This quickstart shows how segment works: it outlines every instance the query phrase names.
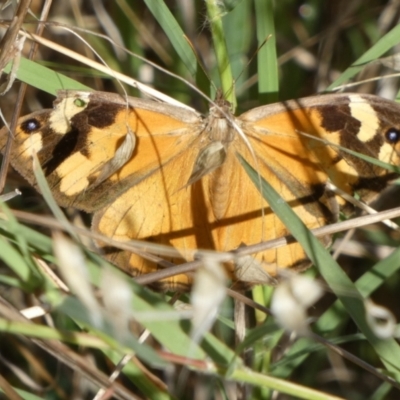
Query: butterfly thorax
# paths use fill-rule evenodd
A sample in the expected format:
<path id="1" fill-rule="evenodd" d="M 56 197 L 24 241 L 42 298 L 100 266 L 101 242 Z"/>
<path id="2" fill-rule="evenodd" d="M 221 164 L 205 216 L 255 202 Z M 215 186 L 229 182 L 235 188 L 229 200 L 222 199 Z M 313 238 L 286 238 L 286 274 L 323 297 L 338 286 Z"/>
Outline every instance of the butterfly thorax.
<path id="1" fill-rule="evenodd" d="M 224 100 L 219 100 L 215 106 L 211 107 L 209 116 L 206 121 L 205 130 L 207 140 L 203 141 L 194 165 L 188 184 L 193 184 L 201 179 L 215 219 L 220 220 L 225 216 L 228 205 L 230 180 L 231 159 L 233 155 L 229 150 L 231 144 L 234 140 L 236 136 L 235 126 L 235 119 L 231 111 L 231 107 L 230 103 Z"/>
<path id="2" fill-rule="evenodd" d="M 230 103 L 224 100 L 220 100 L 216 105 L 210 108 L 210 113 L 205 122 L 205 139 L 200 141 L 200 148 L 194 164 L 193 169 L 187 185 L 190 185 L 222 166 L 226 159 L 230 143 L 235 139 L 235 131 L 232 125 L 234 118 L 231 111 L 231 107 Z"/>
<path id="3" fill-rule="evenodd" d="M 235 137 L 235 130 L 233 126 L 234 120 L 235 119 L 231 111 L 232 107 L 230 103 L 225 100 L 221 100 L 214 106 L 210 108 L 210 112 L 206 124 L 206 131 L 208 132 L 211 142 L 220 141 L 224 144 L 228 145 Z"/>

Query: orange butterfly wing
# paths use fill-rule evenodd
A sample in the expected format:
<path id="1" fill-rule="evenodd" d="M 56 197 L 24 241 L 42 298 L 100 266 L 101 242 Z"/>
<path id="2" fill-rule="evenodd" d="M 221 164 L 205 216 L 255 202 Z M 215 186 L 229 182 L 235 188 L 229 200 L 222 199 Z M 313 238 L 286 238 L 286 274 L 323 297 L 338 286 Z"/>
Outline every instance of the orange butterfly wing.
<path id="1" fill-rule="evenodd" d="M 32 151 L 37 155 L 51 189 L 57 201 L 63 206 L 71 206 L 90 212 L 95 211 L 114 200 L 129 187 L 140 181 L 147 175 L 158 169 L 161 162 L 166 163 L 172 158 L 189 147 L 197 139 L 198 131 L 202 129 L 202 120 L 197 113 L 146 100 L 131 98 L 132 106 L 128 109 L 123 97 L 103 92 L 91 100 L 89 92 L 61 91 L 54 109 L 35 112 L 19 119 L 11 155 L 12 164 L 33 186 L 38 187 L 32 170 Z M 97 184 L 96 180 L 105 164 L 114 158 L 117 150 L 130 130 L 138 139 L 131 158 L 126 164 L 103 182 Z M 2 128 L 0 135 L 0 148 L 3 152 L 7 137 L 7 128 Z M 84 106 L 80 105 L 82 94 L 87 94 Z M 149 135 L 147 124 L 150 124 L 154 136 Z"/>
<path id="2" fill-rule="evenodd" d="M 270 209 L 238 161 L 237 153 L 241 154 L 280 194 L 293 208 L 309 228 L 319 227 L 336 220 L 339 208 L 344 202 L 324 189 L 328 178 L 337 186 L 349 193 L 363 188 L 361 177 L 378 181 L 381 177 L 383 186 L 390 175 L 384 170 L 343 152 L 323 142 L 304 136 L 301 132 L 345 146 L 347 140 L 355 150 L 374 157 L 383 157 L 385 162 L 398 163 L 398 149 L 384 140 L 383 121 L 376 125 L 377 116 L 362 97 L 353 97 L 352 112 L 348 107 L 349 97 L 333 96 L 312 98 L 316 104 L 288 103 L 254 109 L 236 119 L 250 141 L 251 151 L 237 134 L 229 145 L 224 163 L 214 171 L 207 174 L 190 186 L 186 186 L 201 148 L 205 148 L 210 133 L 201 131 L 199 138 L 193 145 L 139 183 L 131 187 L 120 197 L 95 215 L 94 229 L 120 240 L 142 238 L 158 243 L 171 245 L 180 250 L 185 258 L 185 250 L 210 249 L 226 251 L 289 234 L 288 230 Z M 304 268 L 308 262 L 300 245 L 296 243 L 283 248 L 266 251 L 257 255 L 267 273 L 275 275 L 278 269 L 290 267 Z M 137 256 L 118 251 L 109 253 L 110 260 L 138 275 L 155 269 L 154 264 Z M 190 284 L 191 279 L 184 274 L 166 280 L 168 287 L 177 288 Z M 329 121 L 330 101 L 334 101 L 341 110 L 334 121 Z M 363 130 L 354 115 L 365 112 Z M 387 120 L 387 128 L 399 126 L 399 121 Z M 375 148 L 364 138 L 370 138 L 380 143 Z M 230 273 L 233 280 L 238 278 L 230 266 Z M 182 262 L 176 257 L 170 257 L 172 262 Z M 376 116 L 369 124 L 368 117 Z M 364 136 L 357 136 L 361 131 Z"/>
<path id="3" fill-rule="evenodd" d="M 32 149 L 36 151 L 55 197 L 61 205 L 77 207 L 94 213 L 93 230 L 120 241 L 142 239 L 175 247 L 183 255 L 166 257 L 169 261 L 178 262 L 192 258 L 196 249 L 212 249 L 226 251 L 289 234 L 288 230 L 273 213 L 255 185 L 251 181 L 238 160 L 238 154 L 245 158 L 278 192 L 310 229 L 335 221 L 343 200 L 326 190 L 327 179 L 348 193 L 357 191 L 366 196 L 381 189 L 394 174 L 335 147 L 333 143 L 393 164 L 399 164 L 400 105 L 373 96 L 335 95 L 308 98 L 256 108 L 236 118 L 214 109 L 209 118 L 204 119 L 194 112 L 150 101 L 130 98 L 128 109 L 123 98 L 106 93 L 61 92 L 54 109 L 34 113 L 20 120 L 16 135 L 16 144 L 12 154 L 13 164 L 33 185 L 36 181 L 30 168 Z M 279 249 L 269 250 L 256 255 L 267 273 L 273 275 L 281 268 L 304 268 L 308 262 L 301 246 L 295 243 Z M 158 268 L 156 264 L 130 252 L 114 249 L 104 245 L 104 251 L 112 262 L 136 275 L 150 272 Z M 132 156 L 99 182 L 98 177 L 113 159 L 130 131 L 136 137 L 136 143 Z M 191 276 L 179 275 L 161 282 L 161 286 L 174 289 L 187 287 L 191 282 Z M 238 276 L 231 264 L 227 269 L 234 280 L 247 280 L 246 274 Z M 249 143 L 244 141 L 232 126 L 231 119 L 243 130 Z M 0 136 L 0 147 L 4 147 L 6 132 L 4 127 Z"/>

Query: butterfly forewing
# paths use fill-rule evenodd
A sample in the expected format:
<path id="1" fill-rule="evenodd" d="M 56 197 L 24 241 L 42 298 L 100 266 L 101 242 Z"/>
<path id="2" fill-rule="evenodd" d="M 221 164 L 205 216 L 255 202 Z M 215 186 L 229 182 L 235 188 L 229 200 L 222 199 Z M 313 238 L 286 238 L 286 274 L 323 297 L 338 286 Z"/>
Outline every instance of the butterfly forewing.
<path id="1" fill-rule="evenodd" d="M 53 110 L 45 110 L 30 114 L 19 121 L 12 153 L 12 164 L 31 184 L 36 185 L 32 169 L 32 150 L 36 153 L 55 197 L 62 206 L 75 206 L 91 213 L 109 203 L 133 185 L 138 182 L 185 149 L 191 146 L 198 136 L 198 130 L 202 130 L 202 120 L 198 114 L 186 110 L 176 111 L 171 117 L 171 110 L 158 103 L 137 99 L 132 100 L 132 105 L 128 108 L 123 98 L 106 93 L 91 100 L 90 94 L 84 92 L 62 91 Z M 116 151 L 127 134 L 129 128 L 137 138 L 133 156 L 124 166 L 99 185 L 94 184 L 104 165 L 115 156 Z M 0 137 L 0 148 L 4 147 L 7 135 L 4 130 Z M 82 104 L 76 101 L 83 92 L 85 96 Z M 66 107 L 70 112 L 65 112 Z M 154 110 L 150 111 L 152 105 Z"/>

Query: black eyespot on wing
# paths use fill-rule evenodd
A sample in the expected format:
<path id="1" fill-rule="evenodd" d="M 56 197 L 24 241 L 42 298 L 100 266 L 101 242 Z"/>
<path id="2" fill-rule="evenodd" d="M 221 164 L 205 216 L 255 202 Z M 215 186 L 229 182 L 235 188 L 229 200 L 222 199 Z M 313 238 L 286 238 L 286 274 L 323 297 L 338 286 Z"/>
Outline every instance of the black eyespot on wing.
<path id="1" fill-rule="evenodd" d="M 42 126 L 40 121 L 34 117 L 23 122 L 20 126 L 21 130 L 27 134 L 31 134 L 41 129 Z"/>
<path id="2" fill-rule="evenodd" d="M 392 144 L 395 144 L 400 141 L 400 131 L 394 128 L 391 128 L 387 130 L 385 134 L 386 141 Z"/>

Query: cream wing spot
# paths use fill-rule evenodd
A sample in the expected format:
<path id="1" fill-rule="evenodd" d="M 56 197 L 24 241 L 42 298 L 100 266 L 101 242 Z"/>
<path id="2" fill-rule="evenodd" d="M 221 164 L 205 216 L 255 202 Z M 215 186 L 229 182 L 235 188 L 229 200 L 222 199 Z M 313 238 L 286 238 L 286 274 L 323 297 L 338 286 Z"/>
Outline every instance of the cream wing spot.
<path id="1" fill-rule="evenodd" d="M 356 169 L 351 165 L 350 165 L 346 159 L 341 159 L 340 161 L 335 164 L 335 170 L 333 170 L 339 174 L 344 174 L 353 176 L 356 180 L 358 176 L 359 175 Z"/>
<path id="2" fill-rule="evenodd" d="M 53 110 L 50 115 L 49 124 L 52 130 L 60 134 L 64 134 L 70 131 L 71 127 L 70 122 L 72 117 L 85 109 L 88 103 L 90 94 L 89 92 L 78 92 L 72 97 L 65 97 L 60 100 L 55 106 Z"/>
<path id="3" fill-rule="evenodd" d="M 78 194 L 85 190 L 89 185 L 88 177 L 93 170 L 94 166 L 92 162 L 80 152 L 77 152 L 72 155 L 55 170 L 60 179 L 60 186 L 59 188 L 62 193 L 68 196 L 73 196 Z"/>
<path id="4" fill-rule="evenodd" d="M 380 128 L 379 123 L 380 122 L 376 112 L 372 106 L 364 99 L 358 95 L 349 95 L 350 101 L 349 105 L 351 112 L 351 116 L 362 122 L 361 128 L 357 136 L 359 140 L 363 142 L 367 142 L 373 139 Z"/>
<path id="5" fill-rule="evenodd" d="M 379 152 L 378 159 L 384 162 L 391 163 L 389 162 L 393 162 L 392 157 L 393 159 L 394 152 L 393 147 L 392 145 L 388 143 L 384 143 L 381 147 Z"/>
<path id="6" fill-rule="evenodd" d="M 42 134 L 40 133 L 34 133 L 36 134 L 31 134 L 27 140 L 22 143 L 23 149 L 22 155 L 26 157 L 27 158 L 31 158 L 33 154 L 35 154 L 39 152 L 43 147 L 43 143 Z"/>

